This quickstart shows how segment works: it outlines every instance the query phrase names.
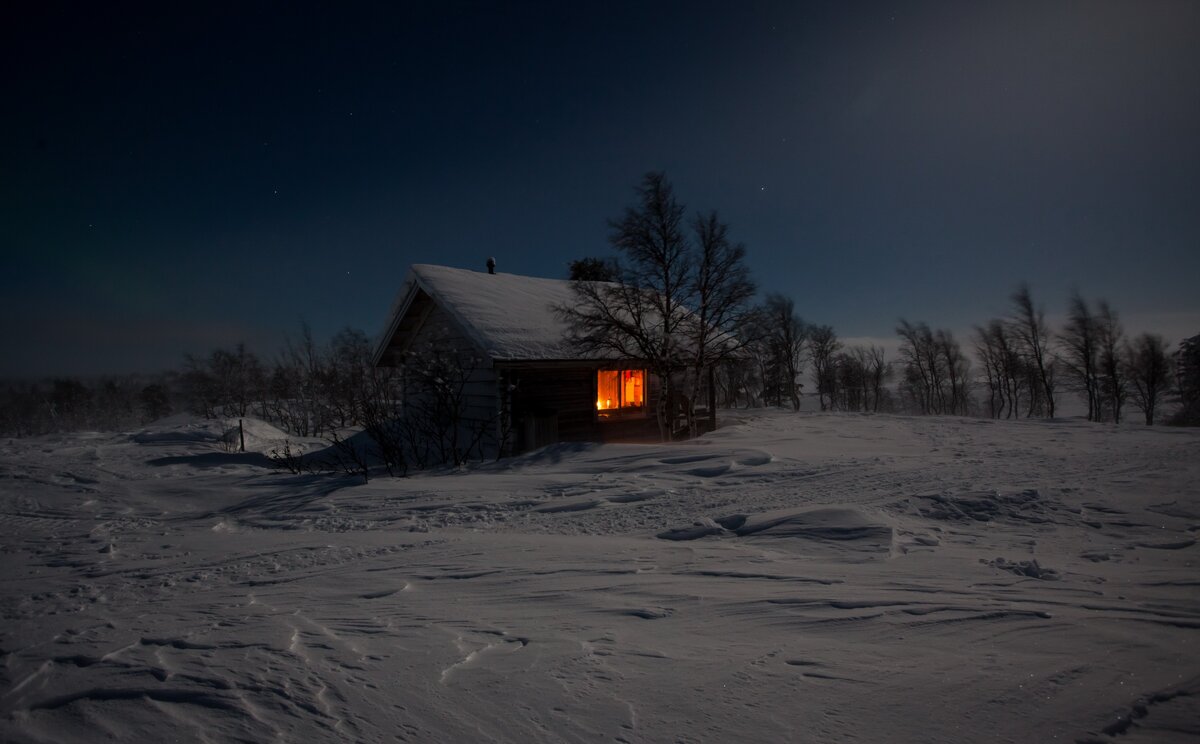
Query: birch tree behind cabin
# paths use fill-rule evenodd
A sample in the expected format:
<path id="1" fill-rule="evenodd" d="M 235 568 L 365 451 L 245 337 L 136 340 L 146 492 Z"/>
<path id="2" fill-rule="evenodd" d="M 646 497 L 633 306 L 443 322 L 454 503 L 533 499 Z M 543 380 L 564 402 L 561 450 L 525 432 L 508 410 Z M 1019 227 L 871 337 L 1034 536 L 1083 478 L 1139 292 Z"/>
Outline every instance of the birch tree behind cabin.
<path id="1" fill-rule="evenodd" d="M 566 323 L 569 344 L 580 353 L 640 361 L 662 385 L 654 407 L 660 437 L 665 440 L 676 434 L 676 412 L 682 407 L 685 429 L 691 436 L 700 432 L 698 404 L 705 391 L 711 427 L 716 407 L 713 371 L 719 363 L 744 352 L 751 313 L 750 302 L 756 290 L 744 262 L 745 246 L 731 242 L 727 228 L 715 211 L 697 215 L 685 226 L 686 207 L 677 201 L 665 173 L 648 172 L 637 190 L 637 203 L 627 208 L 622 218 L 611 221 L 610 241 L 620 256 L 615 262 L 612 282 L 574 281 L 572 299 L 558 306 L 558 314 Z"/>

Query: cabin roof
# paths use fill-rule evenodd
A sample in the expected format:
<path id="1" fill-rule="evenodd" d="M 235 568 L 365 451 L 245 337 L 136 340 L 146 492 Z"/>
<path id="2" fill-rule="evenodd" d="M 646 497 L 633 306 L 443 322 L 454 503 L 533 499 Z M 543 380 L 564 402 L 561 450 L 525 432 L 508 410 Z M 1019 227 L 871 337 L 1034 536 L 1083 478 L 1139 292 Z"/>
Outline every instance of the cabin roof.
<path id="1" fill-rule="evenodd" d="M 418 327 L 407 319 L 422 293 L 447 311 L 463 331 L 492 362 L 587 359 L 576 350 L 571 349 L 566 340 L 567 325 L 553 309 L 557 306 L 572 303 L 574 298 L 570 281 L 500 273 L 496 274 L 427 264 L 414 264 L 410 269 L 391 308 L 387 325 L 376 346 L 375 362 L 380 364 L 389 350 L 405 343 L 404 335 Z"/>

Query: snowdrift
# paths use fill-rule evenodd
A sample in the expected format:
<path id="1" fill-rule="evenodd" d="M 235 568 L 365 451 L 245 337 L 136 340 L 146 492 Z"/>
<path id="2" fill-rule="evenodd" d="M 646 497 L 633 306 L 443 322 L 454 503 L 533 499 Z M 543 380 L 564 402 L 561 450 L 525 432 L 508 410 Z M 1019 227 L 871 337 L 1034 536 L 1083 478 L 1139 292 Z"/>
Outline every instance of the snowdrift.
<path id="1" fill-rule="evenodd" d="M 176 417 L 133 433 L 0 441 L 0 613 L 0 739 L 7 742 L 178 741 L 866 741 L 918 742 L 1007 741 L 1174 742 L 1200 738 L 1198 533 L 1200 529 L 1200 432 L 1111 427 L 1080 422 L 1004 422 L 877 416 L 740 414 L 738 421 L 687 444 L 555 446 L 510 460 L 396 480 L 291 475 L 265 466 L 262 454 L 282 433 L 248 420 L 246 453 L 229 452 L 223 425 Z"/>

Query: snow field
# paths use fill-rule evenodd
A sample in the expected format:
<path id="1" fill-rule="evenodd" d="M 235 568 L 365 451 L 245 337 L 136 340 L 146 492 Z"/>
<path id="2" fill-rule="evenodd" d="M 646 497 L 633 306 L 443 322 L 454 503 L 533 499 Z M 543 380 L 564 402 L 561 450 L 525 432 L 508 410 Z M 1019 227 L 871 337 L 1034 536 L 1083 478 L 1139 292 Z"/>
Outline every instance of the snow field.
<path id="1" fill-rule="evenodd" d="M 1200 524 L 1200 432 L 1117 427 L 1075 421 L 1009 422 L 878 416 L 743 414 L 701 441 L 668 445 L 558 445 L 508 461 L 402 479 L 361 480 L 280 474 L 260 456 L 280 434 L 255 421 L 252 453 L 226 453 L 203 422 L 172 419 L 131 436 L 84 435 L 0 442 L 0 653 L 0 739 L 13 742 L 124 740 L 239 741 L 1060 741 L 1183 742 L 1200 738 L 1200 600 L 1196 539 Z"/>

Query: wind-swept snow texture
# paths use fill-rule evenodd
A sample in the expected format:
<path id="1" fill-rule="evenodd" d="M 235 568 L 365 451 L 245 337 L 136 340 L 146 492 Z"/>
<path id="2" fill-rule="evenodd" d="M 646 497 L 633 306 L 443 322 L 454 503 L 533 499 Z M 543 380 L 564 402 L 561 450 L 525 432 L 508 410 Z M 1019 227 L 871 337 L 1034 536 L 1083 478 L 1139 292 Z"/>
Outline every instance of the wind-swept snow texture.
<path id="1" fill-rule="evenodd" d="M 563 445 L 462 471 L 370 482 L 279 474 L 254 455 L 226 454 L 179 419 L 132 436 L 85 435 L 0 442 L 0 535 L 2 539 L 0 740 L 12 742 L 173 741 L 833 742 L 1185 742 L 1200 738 L 1200 438 L 1197 431 L 1123 428 L 1072 421 L 996 422 L 959 419 L 770 414 L 732 422 L 700 441 L 673 445 Z"/>

